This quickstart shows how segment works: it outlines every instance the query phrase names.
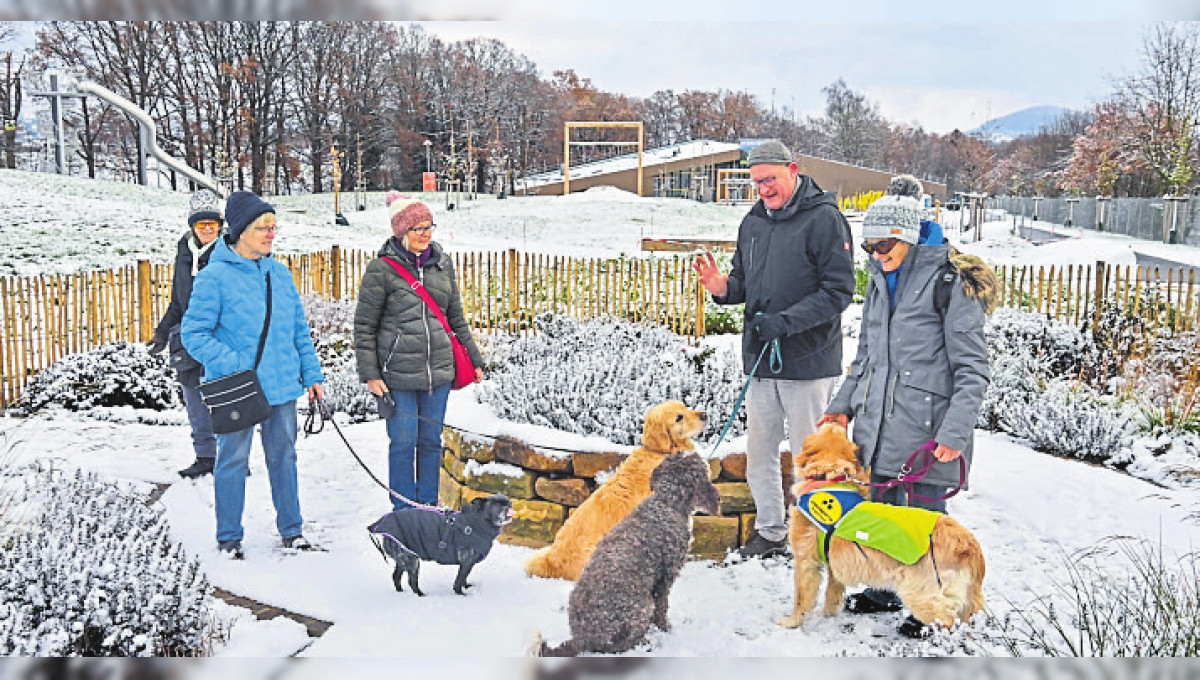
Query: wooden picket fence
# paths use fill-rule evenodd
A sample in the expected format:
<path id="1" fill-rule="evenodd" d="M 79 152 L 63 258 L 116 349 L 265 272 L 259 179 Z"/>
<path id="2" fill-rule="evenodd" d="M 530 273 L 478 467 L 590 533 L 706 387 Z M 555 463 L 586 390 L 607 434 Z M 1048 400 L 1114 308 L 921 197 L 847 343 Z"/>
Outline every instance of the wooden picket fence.
<path id="1" fill-rule="evenodd" d="M 688 258 L 578 258 L 509 252 L 453 253 L 466 316 L 474 328 L 482 331 L 535 332 L 534 317 L 545 312 L 564 313 L 584 320 L 606 316 L 667 326 L 682 335 L 705 335 L 704 297 Z M 27 277 L 0 277 L 0 410 L 15 403 L 28 379 L 65 356 L 116 341 L 148 341 L 170 302 L 173 266 L 143 262 L 109 271 Z M 299 292 L 332 299 L 356 299 L 361 276 L 375 254 L 335 246 L 329 251 L 278 257 L 290 269 Z"/>
<path id="2" fill-rule="evenodd" d="M 1086 324 L 1094 328 L 1100 321 L 1100 311 L 1106 302 L 1115 304 L 1128 313 L 1145 319 L 1148 332 L 1166 329 L 1175 332 L 1196 330 L 1200 325 L 1200 288 L 1196 284 L 1196 270 L 1189 267 L 1167 268 L 1126 265 L 1112 265 L 1099 261 L 1092 265 L 1001 267 L 996 271 L 1002 287 L 1000 305 L 1040 313 L 1081 326 Z"/>
<path id="3" fill-rule="evenodd" d="M 584 320 L 605 316 L 663 325 L 683 335 L 705 335 L 704 293 L 687 258 L 576 258 L 509 251 L 453 253 L 466 316 L 476 330 L 535 333 L 534 317 L 545 312 L 567 314 Z M 119 269 L 74 274 L 0 278 L 0 410 L 16 403 L 27 380 L 63 357 L 115 341 L 148 341 L 170 302 L 173 266 L 142 261 Z M 1001 282 L 1001 306 L 1033 311 L 1082 326 L 1099 323 L 1098 309 L 1107 301 L 1148 320 L 1149 330 L 1193 331 L 1200 327 L 1200 291 L 1191 268 L 1168 269 L 1110 265 L 1100 261 L 1092 265 L 1001 267 L 995 270 Z M 374 253 L 334 247 L 328 251 L 279 257 L 287 265 L 300 292 L 332 299 L 355 299 L 362 276 Z"/>

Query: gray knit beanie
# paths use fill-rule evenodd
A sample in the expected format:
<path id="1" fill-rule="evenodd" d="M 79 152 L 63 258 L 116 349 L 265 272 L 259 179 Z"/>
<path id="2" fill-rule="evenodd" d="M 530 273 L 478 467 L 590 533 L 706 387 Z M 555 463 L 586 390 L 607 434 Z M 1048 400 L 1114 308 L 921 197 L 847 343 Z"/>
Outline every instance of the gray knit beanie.
<path id="1" fill-rule="evenodd" d="M 793 157 L 789 149 L 780 141 L 776 139 L 769 139 L 757 145 L 748 153 L 747 166 L 751 167 L 761 164 L 787 165 L 793 162 Z"/>
<path id="2" fill-rule="evenodd" d="M 221 224 L 223 201 L 215 193 L 207 189 L 199 189 L 190 196 L 189 211 L 187 220 L 190 228 L 194 229 L 197 221 L 204 220 L 214 220 Z"/>
<path id="3" fill-rule="evenodd" d="M 892 179 L 888 193 L 870 205 L 865 215 L 863 229 L 863 239 L 877 239 L 894 238 L 909 244 L 916 244 L 920 234 L 920 222 L 926 216 L 919 199 L 924 189 L 919 180 L 911 175 L 901 175 Z"/>

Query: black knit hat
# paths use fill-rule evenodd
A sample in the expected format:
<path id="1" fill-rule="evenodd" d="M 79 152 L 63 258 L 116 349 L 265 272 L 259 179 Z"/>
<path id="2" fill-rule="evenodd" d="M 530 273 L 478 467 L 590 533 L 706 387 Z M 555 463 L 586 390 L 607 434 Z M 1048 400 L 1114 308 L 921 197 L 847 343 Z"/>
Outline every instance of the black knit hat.
<path id="1" fill-rule="evenodd" d="M 266 213 L 274 213 L 275 209 L 252 192 L 238 191 L 231 194 L 226 202 L 225 217 L 228 227 L 228 233 L 231 241 L 236 242 L 248 226 L 260 216 Z"/>

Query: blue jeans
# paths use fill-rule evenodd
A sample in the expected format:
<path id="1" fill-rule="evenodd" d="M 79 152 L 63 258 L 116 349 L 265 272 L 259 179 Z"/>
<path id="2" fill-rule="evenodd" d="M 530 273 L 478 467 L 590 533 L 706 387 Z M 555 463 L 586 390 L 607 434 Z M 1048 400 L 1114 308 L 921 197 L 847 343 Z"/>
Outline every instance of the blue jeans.
<path id="1" fill-rule="evenodd" d="M 276 512 L 276 524 L 281 537 L 288 538 L 301 534 L 303 522 L 300 510 L 295 445 L 297 433 L 297 415 L 295 400 L 273 407 L 270 417 L 261 424 L 261 441 L 266 460 L 273 504 Z M 243 538 L 242 518 L 245 501 L 245 483 L 255 427 L 251 427 L 228 434 L 217 435 L 218 452 L 214 472 L 215 502 L 218 541 L 239 540 Z"/>
<path id="2" fill-rule="evenodd" d="M 216 457 L 217 451 L 216 438 L 212 430 L 211 414 L 204 404 L 197 385 L 181 384 L 191 430 L 194 451 L 197 459 L 207 458 L 212 459 Z"/>
<path id="3" fill-rule="evenodd" d="M 447 383 L 430 391 L 391 391 L 396 407 L 396 413 L 385 422 L 389 439 L 389 487 L 401 495 L 420 504 L 435 505 L 438 500 L 438 482 L 443 446 L 441 437 L 442 427 L 451 384 Z M 394 509 L 402 509 L 410 506 L 394 496 L 390 498 Z"/>

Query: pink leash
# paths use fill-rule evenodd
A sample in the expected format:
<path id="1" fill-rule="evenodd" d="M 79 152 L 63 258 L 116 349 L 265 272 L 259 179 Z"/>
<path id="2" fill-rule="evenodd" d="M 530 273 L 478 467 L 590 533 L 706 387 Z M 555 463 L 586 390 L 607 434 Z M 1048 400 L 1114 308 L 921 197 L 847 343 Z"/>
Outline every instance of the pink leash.
<path id="1" fill-rule="evenodd" d="M 963 487 L 967 474 L 966 462 L 963 456 L 959 455 L 959 480 L 957 486 L 947 493 L 938 497 L 928 497 L 915 492 L 914 485 L 925 477 L 938 460 L 932 455 L 938 444 L 934 440 L 930 440 L 911 454 L 900 470 L 900 474 L 894 479 L 880 483 L 868 483 L 867 486 L 886 490 L 898 486 L 903 486 L 907 497 L 907 502 L 910 506 L 913 499 L 929 502 L 935 502 L 948 499 L 956 495 Z M 919 456 L 923 458 L 923 466 L 913 473 L 913 467 Z"/>

